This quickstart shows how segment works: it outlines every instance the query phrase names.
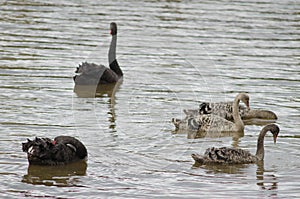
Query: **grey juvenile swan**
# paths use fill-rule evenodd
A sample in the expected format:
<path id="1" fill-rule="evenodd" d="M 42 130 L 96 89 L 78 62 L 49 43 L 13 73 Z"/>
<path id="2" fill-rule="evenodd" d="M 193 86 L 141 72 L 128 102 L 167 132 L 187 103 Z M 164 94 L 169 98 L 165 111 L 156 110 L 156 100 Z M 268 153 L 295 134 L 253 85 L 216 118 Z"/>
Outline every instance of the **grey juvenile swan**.
<path id="1" fill-rule="evenodd" d="M 192 154 L 192 158 L 198 163 L 202 165 L 205 164 L 244 164 L 255 163 L 263 160 L 264 158 L 264 138 L 267 132 L 270 131 L 273 135 L 273 139 L 275 144 L 280 130 L 278 126 L 274 124 L 269 124 L 262 129 L 259 135 L 257 143 L 257 150 L 255 155 L 253 155 L 248 151 L 241 149 L 223 147 L 219 148 L 211 147 L 213 148 L 208 148 L 205 152 L 203 156 L 196 154 Z"/>
<path id="2" fill-rule="evenodd" d="M 176 128 L 176 130 L 189 130 L 201 132 L 209 132 L 213 133 L 222 132 L 243 132 L 244 130 L 244 124 L 240 116 L 239 111 L 239 101 L 243 101 L 245 105 L 249 108 L 249 96 L 245 93 L 241 93 L 236 96 L 232 106 L 233 112 L 233 116 L 234 122 L 229 121 L 217 115 L 210 114 L 206 114 L 202 115 L 199 114 L 194 117 L 193 115 L 187 115 L 187 117 L 186 118 L 182 120 L 173 118 L 172 121 Z"/>
<path id="3" fill-rule="evenodd" d="M 103 65 L 99 65 L 92 63 L 83 62 L 83 63 L 76 68 L 78 69 L 74 72 L 79 74 L 77 76 L 76 74 L 73 78 L 76 85 L 95 85 L 113 83 L 117 82 L 123 75 L 123 73 L 116 59 L 116 55 L 117 35 L 117 24 L 113 22 L 110 25 L 110 27 L 112 38 L 108 54 L 109 68 L 108 68 Z"/>
<path id="4" fill-rule="evenodd" d="M 228 120 L 233 121 L 233 109 L 232 102 L 204 102 L 199 105 L 199 109 L 188 109 L 183 112 L 187 115 L 195 117 L 196 115 L 213 114 L 218 115 Z M 260 109 L 251 109 L 247 107 L 240 105 L 239 106 L 239 113 L 241 116 L 242 120 L 256 119 L 269 120 L 277 120 L 277 115 L 273 112 L 268 110 Z"/>

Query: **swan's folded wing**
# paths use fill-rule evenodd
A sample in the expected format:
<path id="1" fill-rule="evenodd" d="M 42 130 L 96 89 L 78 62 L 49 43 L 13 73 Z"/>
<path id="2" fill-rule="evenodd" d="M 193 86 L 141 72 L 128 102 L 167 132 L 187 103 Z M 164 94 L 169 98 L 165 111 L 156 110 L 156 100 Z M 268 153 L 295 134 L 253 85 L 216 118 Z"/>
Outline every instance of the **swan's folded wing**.
<path id="1" fill-rule="evenodd" d="M 73 79 L 74 79 L 75 84 L 80 85 L 97 85 L 100 81 L 100 80 L 107 68 L 106 67 L 102 65 L 98 65 L 91 63 L 90 63 L 85 62 L 78 66 L 77 72 L 80 74 L 75 75 Z"/>

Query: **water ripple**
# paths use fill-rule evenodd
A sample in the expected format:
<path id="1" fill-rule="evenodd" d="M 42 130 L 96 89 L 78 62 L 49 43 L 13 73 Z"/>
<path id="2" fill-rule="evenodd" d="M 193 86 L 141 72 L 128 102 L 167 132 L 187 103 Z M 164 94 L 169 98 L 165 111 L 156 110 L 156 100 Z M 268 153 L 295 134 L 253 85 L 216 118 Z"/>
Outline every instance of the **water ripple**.
<path id="1" fill-rule="evenodd" d="M 225 198 L 240 197 L 241 194 L 256 197 L 281 197 L 294 198 L 298 196 L 299 178 L 299 113 L 300 72 L 299 67 L 299 3 L 293 0 L 235 1 L 164 1 L 156 0 L 135 2 L 131 0 L 106 2 L 88 0 L 83 2 L 57 1 L 25 1 L 11 0 L 1 2 L 0 35 L 0 113 L 1 147 L 0 192 L 3 197 L 60 197 L 64 198 L 105 196 L 112 197 L 146 198 L 151 197 L 179 197 L 198 198 L 200 193 L 202 197 Z M 186 134 L 175 134 L 170 120 L 174 117 L 184 117 L 183 109 L 198 107 L 201 101 L 229 101 L 240 91 L 249 92 L 252 107 L 271 110 L 277 113 L 281 131 L 276 146 L 266 137 L 266 155 L 264 165 L 200 166 L 194 166 L 190 154 L 196 152 L 200 153 L 210 146 L 237 146 L 255 153 L 256 141 L 261 126 L 246 126 L 244 137 L 237 140 L 227 137 L 191 140 Z M 86 168 L 76 166 L 56 169 L 28 167 L 26 156 L 21 150 L 21 143 L 36 136 L 56 137 L 61 134 L 75 136 L 84 142 L 89 152 L 89 160 Z M 98 93 L 95 99 L 89 95 L 82 99 L 80 94 L 73 92 L 74 86 L 72 78 L 76 66 L 83 60 L 107 65 L 107 53 L 110 40 L 109 24 L 112 20 L 119 24 L 117 56 L 126 76 L 115 94 L 108 92 Z"/>

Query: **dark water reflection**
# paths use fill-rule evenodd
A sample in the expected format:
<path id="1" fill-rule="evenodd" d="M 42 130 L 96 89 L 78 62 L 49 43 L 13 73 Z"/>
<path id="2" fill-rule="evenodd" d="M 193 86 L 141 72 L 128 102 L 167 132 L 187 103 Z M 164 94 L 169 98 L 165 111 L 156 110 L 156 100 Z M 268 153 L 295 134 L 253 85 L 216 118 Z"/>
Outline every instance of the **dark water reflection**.
<path id="1" fill-rule="evenodd" d="M 27 174 L 23 176 L 22 182 L 31 184 L 35 185 L 56 186 L 81 186 L 82 181 L 81 183 L 79 176 L 83 176 L 86 175 L 87 166 L 87 162 L 79 162 L 75 163 L 69 164 L 65 166 L 45 166 L 33 165 L 29 165 L 27 172 Z"/>
<path id="2" fill-rule="evenodd" d="M 74 85 L 74 91 L 77 95 L 78 97 L 87 98 L 102 97 L 106 95 L 112 99 L 114 102 L 115 98 L 115 95 L 117 91 L 120 87 L 121 86 L 123 81 L 121 80 L 117 82 L 116 83 L 100 85 Z"/>
<path id="3" fill-rule="evenodd" d="M 279 180 L 276 176 L 276 171 L 269 170 L 265 170 L 264 166 L 264 162 L 260 162 L 256 163 L 258 164 L 254 164 L 256 167 L 256 183 L 260 190 L 262 190 L 269 191 L 268 195 L 269 197 L 273 197 L 278 195 Z M 243 164 L 221 165 L 200 165 L 199 163 L 195 162 L 193 166 L 193 169 L 204 169 L 207 175 L 217 175 L 217 176 L 229 174 L 232 176 L 240 176 L 244 178 L 245 171 L 251 167 L 253 167 L 253 165 L 248 164 Z M 248 179 L 250 183 L 250 181 L 252 180 Z"/>
<path id="4" fill-rule="evenodd" d="M 234 139 L 232 140 L 237 140 L 242 137 L 244 136 L 244 132 L 212 132 L 203 132 L 193 131 L 189 131 L 184 133 L 188 134 L 187 135 L 187 138 L 190 139 L 196 139 L 208 137 L 213 138 L 227 137 L 231 137 Z"/>
<path id="5" fill-rule="evenodd" d="M 195 162 L 193 165 L 194 168 L 202 167 L 200 168 L 205 169 L 208 174 L 215 174 L 219 173 L 230 174 L 239 174 L 244 173 L 244 169 L 248 167 L 248 165 L 246 164 L 242 164 L 224 165 L 200 165 L 199 163 Z"/>
<path id="6" fill-rule="evenodd" d="M 264 169 L 264 164 L 265 163 L 261 162 L 256 165 L 258 165 L 256 173 L 257 181 L 258 181 L 257 184 L 262 190 L 277 190 L 278 188 L 278 181 L 277 177 L 273 174 L 268 174 L 269 173 L 273 173 L 276 171 L 269 171 Z M 266 172 L 267 174 L 265 174 Z M 272 195 L 274 195 L 273 193 Z M 275 195 L 277 195 L 276 193 Z"/>
<path id="7" fill-rule="evenodd" d="M 109 129 L 114 130 L 115 130 L 116 126 L 116 115 L 115 111 L 116 97 L 116 93 L 119 89 L 122 84 L 123 80 L 122 79 L 118 81 L 118 82 L 110 84 L 98 85 L 74 85 L 74 91 L 78 97 L 83 98 L 100 98 L 106 96 L 108 97 L 108 103 L 107 114 L 110 123 L 109 125 Z M 74 102 L 73 106 L 78 106 Z"/>

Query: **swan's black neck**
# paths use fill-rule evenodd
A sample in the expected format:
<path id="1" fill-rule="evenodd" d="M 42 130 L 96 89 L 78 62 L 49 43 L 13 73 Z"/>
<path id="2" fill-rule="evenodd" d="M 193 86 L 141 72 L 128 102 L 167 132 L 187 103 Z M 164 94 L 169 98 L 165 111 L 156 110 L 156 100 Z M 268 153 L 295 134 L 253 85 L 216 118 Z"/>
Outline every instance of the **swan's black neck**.
<path id="1" fill-rule="evenodd" d="M 108 54 L 108 59 L 110 65 L 115 59 L 116 61 L 116 51 L 117 39 L 117 35 L 112 35 L 112 38 Z"/>
<path id="2" fill-rule="evenodd" d="M 256 156 L 258 159 L 259 160 L 263 160 L 264 158 L 264 138 L 267 132 L 267 130 L 266 129 L 262 129 L 262 130 L 259 135 L 257 143 L 257 147 Z"/>
<path id="3" fill-rule="evenodd" d="M 123 76 L 123 73 L 120 67 L 119 66 L 119 65 L 116 59 L 111 63 L 110 62 L 110 66 L 109 64 L 111 70 L 113 70 L 119 77 Z"/>
<path id="4" fill-rule="evenodd" d="M 265 126 L 261 131 L 258 138 L 257 145 L 256 158 L 257 156 L 258 160 L 263 160 L 264 158 L 264 138 L 267 132 L 269 131 L 273 134 L 274 142 L 276 142 L 277 136 L 279 132 L 279 127 L 273 124 L 268 124 L 270 125 Z"/>
<path id="5" fill-rule="evenodd" d="M 269 125 L 265 126 L 260 132 L 257 140 L 257 147 L 255 156 L 259 159 L 257 160 L 263 160 L 265 155 L 264 142 L 265 137 L 268 131 L 271 131 L 272 127 L 271 125 Z"/>
<path id="6" fill-rule="evenodd" d="M 112 38 L 109 50 L 108 57 L 109 65 L 110 69 L 114 71 L 119 77 L 124 75 L 123 74 L 123 73 L 116 59 L 116 51 L 117 39 L 117 35 L 115 34 L 116 35 L 112 35 Z"/>

